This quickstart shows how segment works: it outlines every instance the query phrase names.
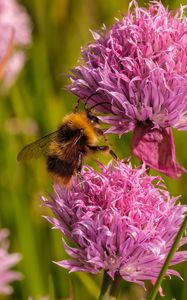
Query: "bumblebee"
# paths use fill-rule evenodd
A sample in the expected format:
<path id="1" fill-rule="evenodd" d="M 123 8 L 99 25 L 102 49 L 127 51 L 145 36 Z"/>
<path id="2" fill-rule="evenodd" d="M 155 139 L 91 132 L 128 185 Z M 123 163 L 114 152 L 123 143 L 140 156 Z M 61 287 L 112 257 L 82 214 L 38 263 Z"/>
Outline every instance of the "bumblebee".
<path id="1" fill-rule="evenodd" d="M 47 168 L 54 181 L 62 185 L 68 185 L 73 175 L 77 173 L 81 172 L 84 157 L 94 152 L 103 151 L 109 151 L 112 156 L 116 157 L 113 151 L 107 145 L 101 146 L 98 145 L 99 139 L 103 136 L 103 132 L 100 128 L 99 123 L 99 119 L 90 110 L 86 110 L 83 112 L 79 112 L 75 111 L 65 116 L 57 131 L 47 135 L 36 141 L 24 147 L 19 153 L 17 157 L 18 161 L 25 161 L 33 158 L 38 159 L 42 154 L 47 155 Z"/>

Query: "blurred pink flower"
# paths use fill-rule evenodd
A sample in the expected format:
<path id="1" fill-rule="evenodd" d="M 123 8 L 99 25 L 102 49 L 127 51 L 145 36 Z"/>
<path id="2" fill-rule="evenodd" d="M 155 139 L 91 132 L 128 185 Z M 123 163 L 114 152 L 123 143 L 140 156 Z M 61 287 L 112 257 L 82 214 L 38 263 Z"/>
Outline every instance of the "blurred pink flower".
<path id="1" fill-rule="evenodd" d="M 154 281 L 158 275 L 184 218 L 187 208 L 185 205 L 176 204 L 177 198 L 172 198 L 165 189 L 160 178 L 148 176 L 145 171 L 145 166 L 133 169 L 131 165 L 118 161 L 113 166 L 111 162 L 106 166 L 100 164 L 100 173 L 95 171 L 89 167 L 84 168 L 80 178 L 74 178 L 71 188 L 63 188 L 59 186 L 54 187 L 55 195 L 51 197 L 51 201 L 43 198 L 45 205 L 51 208 L 55 217 L 47 217 L 54 227 L 64 234 L 66 238 L 74 244 L 74 247 L 70 246 L 63 240 L 66 252 L 73 258 L 56 263 L 72 272 L 77 271 L 96 273 L 103 269 L 113 278 L 116 273 L 120 274 L 124 280 L 137 283 L 143 286 L 145 280 Z M 177 250 L 170 265 L 174 265 L 187 259 L 187 251 Z M 180 276 L 176 271 L 170 268 L 166 274 Z M 180 246 L 187 243 L 187 238 L 181 238 Z"/>
<path id="2" fill-rule="evenodd" d="M 21 274 L 15 271 L 12 271 L 10 268 L 16 264 L 18 263 L 21 258 L 20 254 L 15 253 L 11 254 L 8 253 L 8 250 L 9 244 L 7 240 L 8 232 L 9 231 L 5 229 L 1 229 L 0 232 L 0 294 L 10 294 L 12 293 L 12 289 L 10 285 L 11 282 L 15 280 L 20 280 L 21 278 Z"/>
<path id="3" fill-rule="evenodd" d="M 25 10 L 22 6 L 18 4 L 16 0 L 0 0 L 0 75 L 2 78 L 2 70 L 4 74 L 4 81 L 6 85 L 11 85 L 22 68 L 25 61 L 25 57 L 24 52 L 20 49 L 27 47 L 31 42 L 31 26 L 29 17 Z"/>
<path id="4" fill-rule="evenodd" d="M 131 1 L 127 15 L 121 20 L 117 20 L 108 32 L 105 27 L 101 33 L 92 32 L 95 41 L 82 50 L 83 64 L 74 68 L 69 76 L 72 82 L 69 87 L 70 91 L 83 99 L 98 91 L 89 101 L 88 105 L 99 104 L 97 110 L 104 113 L 110 113 L 110 116 L 105 116 L 100 119 L 111 126 L 106 132 L 121 135 L 133 130 L 132 152 L 141 160 L 151 167 L 169 176 L 176 178 L 186 171 L 176 163 L 175 152 L 171 127 L 181 130 L 187 130 L 187 22 L 182 7 L 176 11 L 169 12 L 160 2 L 154 1 L 150 2 L 148 9 L 139 7 L 136 1 Z"/>

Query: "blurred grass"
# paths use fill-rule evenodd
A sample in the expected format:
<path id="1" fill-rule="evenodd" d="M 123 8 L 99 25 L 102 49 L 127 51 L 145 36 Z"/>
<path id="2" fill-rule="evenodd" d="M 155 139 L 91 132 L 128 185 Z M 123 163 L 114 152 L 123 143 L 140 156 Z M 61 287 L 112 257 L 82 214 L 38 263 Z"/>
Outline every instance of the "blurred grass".
<path id="1" fill-rule="evenodd" d="M 41 159 L 38 161 L 22 165 L 17 163 L 16 156 L 19 150 L 26 144 L 45 134 L 54 131 L 59 122 L 66 113 L 71 111 L 75 104 L 76 98 L 64 90 L 64 86 L 69 82 L 62 74 L 75 65 L 80 56 L 80 47 L 85 45 L 92 39 L 88 29 L 99 29 L 104 22 L 109 27 L 112 23 L 115 16 L 120 17 L 119 12 L 125 12 L 129 1 L 103 0 L 89 1 L 79 0 L 22 0 L 21 3 L 25 5 L 32 19 L 33 27 L 33 43 L 27 53 L 28 59 L 25 68 L 16 83 L 11 89 L 7 95 L 1 95 L 0 108 L 0 124 L 1 128 L 0 143 L 1 154 L 0 159 L 1 170 L 0 185 L 0 197 L 1 201 L 0 220 L 1 227 L 8 227 L 11 232 L 11 250 L 21 252 L 23 256 L 22 261 L 17 268 L 24 274 L 24 280 L 14 284 L 15 292 L 9 299 L 27 299 L 30 294 L 36 298 L 40 295 L 55 294 L 56 298 L 68 298 L 71 284 L 75 292 L 75 300 L 95 300 L 98 296 L 101 280 L 101 273 L 97 276 L 92 276 L 82 273 L 76 273 L 69 275 L 67 271 L 50 262 L 60 260 L 66 257 L 61 241 L 60 233 L 51 230 L 49 224 L 40 217 L 48 212 L 40 206 L 40 196 L 52 190 L 50 178 L 45 170 L 45 160 Z M 187 285 L 178 279 L 164 280 L 163 289 L 167 300 L 174 298 L 181 300 L 187 299 Z M 187 196 L 187 191 L 185 187 L 187 180 L 187 174 L 178 181 L 166 178 L 167 185 L 173 195 L 183 194 L 181 201 L 185 203 Z M 130 152 L 130 134 L 120 139 L 116 137 L 109 138 L 120 157 L 128 156 Z M 178 159 L 183 165 L 187 166 L 186 149 L 184 145 L 186 132 L 175 132 L 175 137 Z M 144 293 L 138 286 L 123 283 L 121 290 L 120 299 L 138 300 L 139 295 Z M 187 283 L 187 263 L 177 267 Z M 175 1 L 162 2 L 172 8 L 178 7 L 180 3 L 187 4 L 186 1 L 179 2 Z M 101 160 L 106 161 L 107 157 L 100 157 Z M 159 295 L 156 299 L 162 299 Z M 89 163 L 93 163 L 90 158 Z"/>

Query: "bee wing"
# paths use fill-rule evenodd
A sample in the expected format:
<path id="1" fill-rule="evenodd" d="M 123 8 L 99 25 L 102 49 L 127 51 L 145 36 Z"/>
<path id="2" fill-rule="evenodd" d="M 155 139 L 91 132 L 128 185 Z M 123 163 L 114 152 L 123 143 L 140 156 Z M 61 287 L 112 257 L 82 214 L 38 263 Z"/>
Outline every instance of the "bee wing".
<path id="1" fill-rule="evenodd" d="M 65 161 L 71 166 L 71 170 L 75 170 L 81 168 L 82 160 L 83 153 L 81 152 L 79 147 L 78 144 L 79 141 L 83 135 L 83 132 L 79 132 L 75 137 L 71 138 L 71 140 L 63 145 L 63 161 Z"/>
<path id="2" fill-rule="evenodd" d="M 49 146 L 53 140 L 54 140 L 58 133 L 58 131 L 56 131 L 52 133 L 45 136 L 30 144 L 26 146 L 18 153 L 17 160 L 20 161 L 24 161 L 32 159 L 38 159 L 41 155 L 46 154 Z"/>

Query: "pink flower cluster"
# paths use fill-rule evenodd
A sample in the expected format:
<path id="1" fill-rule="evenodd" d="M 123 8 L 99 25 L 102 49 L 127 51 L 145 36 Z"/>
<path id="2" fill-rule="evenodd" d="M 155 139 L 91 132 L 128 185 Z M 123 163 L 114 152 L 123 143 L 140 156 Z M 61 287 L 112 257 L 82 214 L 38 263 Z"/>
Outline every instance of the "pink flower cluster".
<path id="1" fill-rule="evenodd" d="M 15 280 L 20 280 L 21 278 L 21 274 L 15 271 L 12 271 L 11 268 L 13 266 L 21 259 L 20 255 L 15 253 L 11 254 L 8 253 L 8 249 L 9 245 L 8 240 L 7 242 L 8 231 L 4 229 L 2 230 L 1 228 L 0 233 L 0 294 L 10 294 L 12 291 L 12 287 L 11 289 L 10 283 Z"/>
<path id="2" fill-rule="evenodd" d="M 100 168 L 100 173 L 89 167 L 85 167 L 80 178 L 74 178 L 71 188 L 63 188 L 59 186 L 54 187 L 55 195 L 51 196 L 51 201 L 43 197 L 45 205 L 51 208 L 55 217 L 46 217 L 67 239 L 73 243 L 75 247 L 70 246 L 63 240 L 65 251 L 70 255 L 71 259 L 58 262 L 57 264 L 73 272 L 78 271 L 97 273 L 103 269 L 113 278 L 116 274 L 120 274 L 124 280 L 137 283 L 143 286 L 145 280 L 154 281 L 158 275 L 184 218 L 187 209 L 186 205 L 176 204 L 177 198 L 172 198 L 165 189 L 162 182 L 159 177 L 147 176 L 145 166 L 138 168 L 134 168 L 129 164 L 118 161 L 114 164 L 110 163 L 106 166 L 99 164 Z M 187 259 L 187 251 L 177 250 L 170 265 L 179 263 Z M 176 271 L 170 268 L 166 274 L 180 276 Z M 186 244 L 187 238 L 181 238 L 180 246 Z"/>
<path id="3" fill-rule="evenodd" d="M 168 11 L 161 2 L 151 1 L 148 8 L 139 7 L 135 0 L 130 3 L 128 13 L 121 20 L 117 20 L 108 32 L 105 27 L 101 33 L 92 32 L 95 41 L 82 50 L 83 64 L 74 68 L 70 75 L 71 83 L 68 89 L 79 97 L 84 99 L 96 92 L 89 101 L 90 105 L 97 104 L 97 110 L 110 115 L 102 117 L 102 121 L 110 125 L 108 133 L 124 134 L 130 131 L 134 132 L 132 144 L 132 150 L 134 155 L 151 167 L 169 176 L 176 178 L 185 170 L 176 163 L 175 152 L 171 127 L 181 130 L 187 130 L 187 21 L 184 15 L 184 8 L 182 7 L 176 11 Z"/>
<path id="4" fill-rule="evenodd" d="M 25 59 L 23 48 L 27 47 L 31 42 L 31 26 L 29 17 L 25 10 L 22 6 L 18 4 L 16 0 L 0 0 L 0 79 L 4 78 L 5 85 L 11 85 L 24 65 Z"/>

